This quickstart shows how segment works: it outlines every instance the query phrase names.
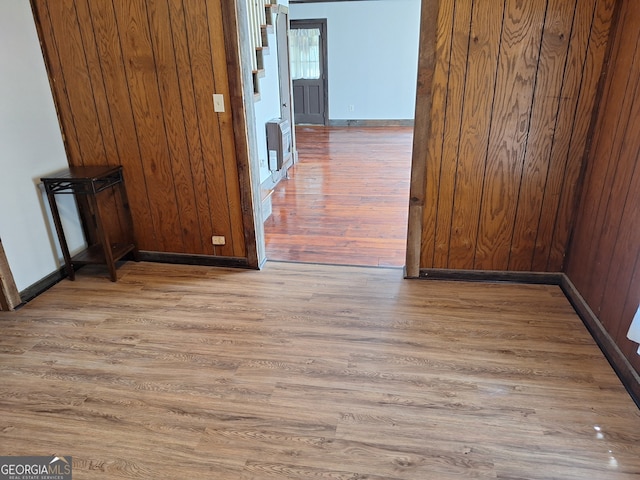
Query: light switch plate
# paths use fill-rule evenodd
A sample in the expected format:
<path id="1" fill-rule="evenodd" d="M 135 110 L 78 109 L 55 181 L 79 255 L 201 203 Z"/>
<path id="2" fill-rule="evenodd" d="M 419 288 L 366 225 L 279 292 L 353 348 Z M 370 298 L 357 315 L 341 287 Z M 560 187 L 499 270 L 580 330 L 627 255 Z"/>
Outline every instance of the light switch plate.
<path id="1" fill-rule="evenodd" d="M 214 110 L 216 112 L 220 113 L 225 111 L 224 100 L 224 96 L 221 94 L 213 94 Z"/>

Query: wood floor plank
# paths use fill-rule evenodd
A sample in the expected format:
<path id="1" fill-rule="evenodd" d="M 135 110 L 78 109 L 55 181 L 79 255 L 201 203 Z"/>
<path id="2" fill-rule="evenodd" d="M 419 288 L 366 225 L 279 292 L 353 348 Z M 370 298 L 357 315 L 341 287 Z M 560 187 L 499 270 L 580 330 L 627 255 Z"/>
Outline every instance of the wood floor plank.
<path id="1" fill-rule="evenodd" d="M 413 127 L 302 127 L 295 128 L 299 162 L 290 169 L 289 178 L 280 182 L 272 196 L 272 214 L 265 223 L 266 247 L 267 257 L 272 260 L 349 265 L 402 267 L 405 261 L 411 155 Z"/>
<path id="2" fill-rule="evenodd" d="M 404 280 L 400 269 L 268 262 L 262 271 L 128 262 L 119 267 L 119 282 L 110 282 L 106 270 L 98 266 L 80 269 L 75 282 L 61 282 L 16 312 L 0 312 L 0 449 L 4 455 L 73 455 L 74 479 L 210 478 L 215 479 L 439 479 L 477 478 L 510 479 L 631 479 L 640 477 L 640 413 L 558 286 Z"/>

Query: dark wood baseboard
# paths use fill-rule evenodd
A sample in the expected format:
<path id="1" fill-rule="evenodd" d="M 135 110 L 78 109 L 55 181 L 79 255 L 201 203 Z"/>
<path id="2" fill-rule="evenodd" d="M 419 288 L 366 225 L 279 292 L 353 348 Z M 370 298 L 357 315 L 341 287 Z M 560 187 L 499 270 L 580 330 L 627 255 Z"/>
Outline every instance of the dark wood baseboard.
<path id="1" fill-rule="evenodd" d="M 476 270 L 425 269 L 420 269 L 419 278 L 433 280 L 450 280 L 488 282 L 502 282 L 536 284 L 560 285 L 564 274 L 560 273 L 532 272 L 498 271 Z"/>
<path id="2" fill-rule="evenodd" d="M 588 305 L 578 290 L 568 277 L 563 274 L 560 285 L 564 293 L 578 314 L 625 387 L 636 404 L 640 409 L 640 375 L 635 370 L 606 330 L 597 316 Z"/>
<path id="3" fill-rule="evenodd" d="M 56 284 L 68 276 L 65 267 L 63 266 L 36 282 L 20 292 L 21 304 L 15 308 L 20 308 L 30 301 Z"/>
<path id="4" fill-rule="evenodd" d="M 347 127 L 351 126 L 356 127 L 390 127 L 407 126 L 414 127 L 414 119 L 390 119 L 370 120 L 346 119 L 344 120 L 329 120 L 329 126 L 340 127 Z"/>
<path id="5" fill-rule="evenodd" d="M 139 251 L 139 260 L 158 263 L 180 264 L 193 265 L 212 266 L 242 268 L 253 269 L 248 263 L 247 259 L 243 257 L 229 257 L 201 255 L 170 253 L 147 251 Z"/>

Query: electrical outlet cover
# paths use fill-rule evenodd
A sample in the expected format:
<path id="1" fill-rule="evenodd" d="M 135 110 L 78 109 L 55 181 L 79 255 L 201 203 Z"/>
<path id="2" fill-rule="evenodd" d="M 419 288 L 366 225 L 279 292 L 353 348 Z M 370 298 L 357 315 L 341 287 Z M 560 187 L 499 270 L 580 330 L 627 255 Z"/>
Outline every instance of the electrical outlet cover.
<path id="1" fill-rule="evenodd" d="M 224 236 L 219 236 L 215 235 L 213 236 L 212 237 L 212 244 L 215 245 L 224 245 L 226 244 L 226 240 Z"/>

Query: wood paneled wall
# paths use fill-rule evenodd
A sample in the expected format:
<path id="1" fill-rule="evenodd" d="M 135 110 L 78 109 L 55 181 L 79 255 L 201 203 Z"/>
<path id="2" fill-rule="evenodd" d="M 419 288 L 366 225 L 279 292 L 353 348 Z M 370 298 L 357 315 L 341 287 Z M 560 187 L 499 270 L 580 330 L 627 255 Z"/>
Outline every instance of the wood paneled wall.
<path id="1" fill-rule="evenodd" d="M 242 257 L 246 254 L 237 160 L 230 103 L 221 0 L 32 0 L 33 7 L 56 101 L 69 159 L 71 165 L 123 164 L 139 248 L 146 251 Z M 212 93 L 225 95 L 226 113 L 214 113 Z M 226 245 L 213 247 L 211 235 L 226 236 Z M 119 224 L 116 216 L 109 223 L 117 229 Z"/>
<path id="2" fill-rule="evenodd" d="M 567 262 L 566 273 L 623 353 L 639 373 L 640 358 L 636 353 L 637 345 L 626 338 L 627 331 L 640 302 L 640 63 L 640 13 L 635 0 L 623 0 L 621 4 L 618 26 L 614 40 L 594 138 L 587 161 L 584 187 Z"/>
<path id="3" fill-rule="evenodd" d="M 420 268 L 532 271 L 561 271 L 575 209 L 574 200 L 603 61 L 605 56 L 615 0 L 532 0 L 528 1 L 440 0 L 431 107 L 426 114 L 418 99 L 416 116 L 430 114 L 430 134 L 423 143 L 418 134 L 414 143 L 414 164 L 426 163 L 424 192 L 412 192 L 412 200 L 422 198 Z"/>

